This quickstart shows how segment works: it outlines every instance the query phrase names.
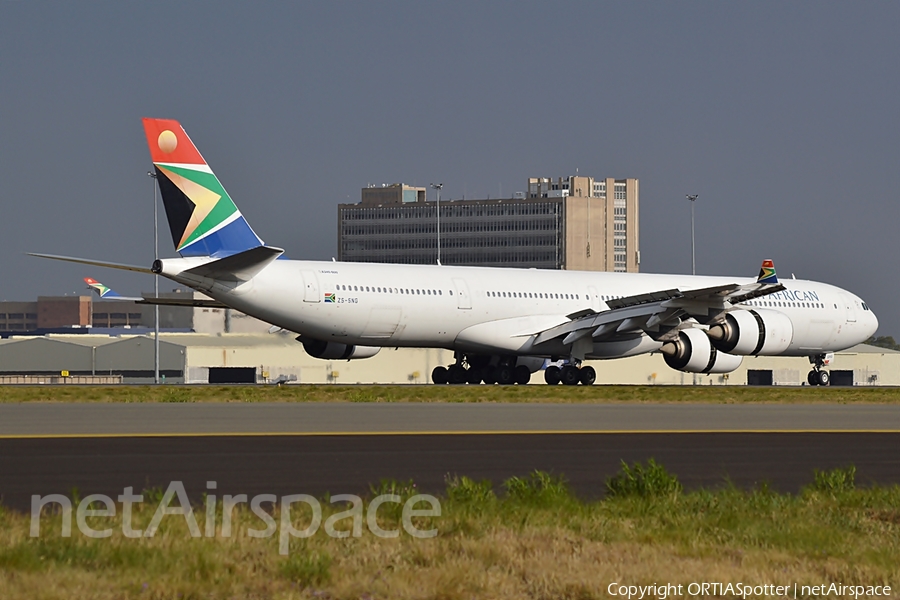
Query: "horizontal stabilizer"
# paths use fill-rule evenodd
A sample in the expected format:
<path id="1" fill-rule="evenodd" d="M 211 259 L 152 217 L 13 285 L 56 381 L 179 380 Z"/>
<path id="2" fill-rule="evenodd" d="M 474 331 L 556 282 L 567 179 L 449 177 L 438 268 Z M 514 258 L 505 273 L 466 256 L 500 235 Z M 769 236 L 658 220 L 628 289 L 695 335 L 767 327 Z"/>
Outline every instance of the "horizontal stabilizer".
<path id="1" fill-rule="evenodd" d="M 229 308 L 228 306 L 218 301 L 210 299 L 178 298 L 163 298 L 145 297 L 136 301 L 136 304 L 142 304 L 168 306 L 198 307 L 209 308 Z"/>
<path id="2" fill-rule="evenodd" d="M 152 274 L 151 268 L 137 266 L 96 260 L 65 256 L 45 254 L 35 253 L 26 253 L 27 255 L 44 258 L 90 265 L 131 271 L 143 273 Z"/>
<path id="3" fill-rule="evenodd" d="M 265 267 L 280 256 L 285 250 L 267 246 L 260 246 L 229 256 L 183 271 L 182 275 L 192 275 L 222 281 L 231 282 L 248 281 Z"/>

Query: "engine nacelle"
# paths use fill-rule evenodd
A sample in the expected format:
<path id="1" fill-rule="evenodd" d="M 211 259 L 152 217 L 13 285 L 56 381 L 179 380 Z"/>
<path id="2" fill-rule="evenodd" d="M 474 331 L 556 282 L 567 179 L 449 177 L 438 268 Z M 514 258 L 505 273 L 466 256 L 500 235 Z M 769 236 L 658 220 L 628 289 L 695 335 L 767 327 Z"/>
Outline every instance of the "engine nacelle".
<path id="1" fill-rule="evenodd" d="M 791 320 L 783 313 L 765 310 L 738 310 L 727 313 L 723 322 L 709 328 L 707 333 L 713 344 L 719 351 L 740 355 L 777 355 L 786 350 L 792 341 L 793 329 Z"/>
<path id="2" fill-rule="evenodd" d="M 698 329 L 687 329 L 679 332 L 678 338 L 674 341 L 664 343 L 660 349 L 668 366 L 674 369 L 694 373 L 727 373 L 733 371 L 739 367 L 742 361 L 742 357 L 719 351 L 713 346 L 707 334 Z"/>
<path id="3" fill-rule="evenodd" d="M 297 338 L 303 345 L 304 349 L 309 355 L 319 359 L 326 359 L 345 360 L 369 358 L 377 354 L 381 348 L 377 347 L 350 345 L 334 342 L 329 342 L 308 338 Z"/>

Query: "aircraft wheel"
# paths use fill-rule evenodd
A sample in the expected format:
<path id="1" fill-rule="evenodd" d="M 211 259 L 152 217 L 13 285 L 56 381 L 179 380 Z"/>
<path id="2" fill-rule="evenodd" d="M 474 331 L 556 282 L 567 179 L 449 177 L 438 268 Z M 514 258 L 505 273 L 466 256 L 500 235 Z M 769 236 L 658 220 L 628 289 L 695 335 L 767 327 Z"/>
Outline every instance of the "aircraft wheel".
<path id="1" fill-rule="evenodd" d="M 576 385 L 579 383 L 580 377 L 579 369 L 570 365 L 568 365 L 562 368 L 561 375 L 561 382 L 565 385 Z"/>
<path id="2" fill-rule="evenodd" d="M 524 385 L 529 383 L 531 377 L 531 373 L 529 369 L 525 365 L 520 365 L 515 368 L 515 383 L 520 385 Z"/>
<path id="3" fill-rule="evenodd" d="M 482 377 L 485 384 L 489 385 L 493 385 L 497 383 L 497 379 L 496 368 L 488 366 L 483 369 L 483 373 Z"/>
<path id="4" fill-rule="evenodd" d="M 482 370 L 471 366 L 466 373 L 467 377 L 467 384 L 477 385 L 481 383 L 482 379 Z"/>
<path id="5" fill-rule="evenodd" d="M 454 384 L 462 384 L 466 382 L 467 378 L 467 374 L 465 370 L 462 366 L 458 365 L 453 365 L 448 368 L 449 374 L 449 383 Z"/>
<path id="6" fill-rule="evenodd" d="M 808 376 L 807 381 L 810 386 L 814 386 L 818 385 L 818 380 L 817 373 L 815 370 L 811 370 L 808 374 Z"/>
<path id="7" fill-rule="evenodd" d="M 823 386 L 828 386 L 830 383 L 830 372 L 823 370 L 817 371 L 817 381 L 818 385 Z"/>
<path id="8" fill-rule="evenodd" d="M 447 384 L 449 380 L 449 376 L 448 371 L 444 366 L 438 366 L 433 369 L 431 377 L 434 384 Z"/>
<path id="9" fill-rule="evenodd" d="M 596 380 L 596 372 L 594 368 L 589 366 L 584 366 L 580 371 L 580 381 L 582 385 L 588 386 L 593 385 Z"/>
<path id="10" fill-rule="evenodd" d="M 559 384 L 561 380 L 561 376 L 560 369 L 555 366 L 550 366 L 545 369 L 544 375 L 545 381 L 548 385 L 555 385 Z"/>
<path id="11" fill-rule="evenodd" d="M 508 366 L 498 366 L 496 372 L 497 382 L 501 385 L 509 385 L 515 383 L 515 372 L 513 368 Z"/>

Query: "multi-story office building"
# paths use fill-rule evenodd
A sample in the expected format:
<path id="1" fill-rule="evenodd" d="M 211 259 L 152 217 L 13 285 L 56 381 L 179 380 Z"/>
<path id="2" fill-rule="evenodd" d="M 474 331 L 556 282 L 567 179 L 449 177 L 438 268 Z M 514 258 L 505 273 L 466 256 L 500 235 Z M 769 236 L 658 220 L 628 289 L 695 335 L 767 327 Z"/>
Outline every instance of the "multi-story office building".
<path id="1" fill-rule="evenodd" d="M 457 265 L 638 272 L 640 262 L 638 216 L 639 196 L 638 179 L 597 179 L 576 176 L 563 178 L 529 178 L 526 192 L 517 193 L 513 198 L 499 199 L 440 201 L 440 260 L 442 264 Z M 360 204 L 340 204 L 338 211 L 338 258 L 343 261 L 418 264 L 435 264 L 438 259 L 438 224 L 437 201 L 426 201 L 426 189 L 399 184 L 364 188 Z"/>

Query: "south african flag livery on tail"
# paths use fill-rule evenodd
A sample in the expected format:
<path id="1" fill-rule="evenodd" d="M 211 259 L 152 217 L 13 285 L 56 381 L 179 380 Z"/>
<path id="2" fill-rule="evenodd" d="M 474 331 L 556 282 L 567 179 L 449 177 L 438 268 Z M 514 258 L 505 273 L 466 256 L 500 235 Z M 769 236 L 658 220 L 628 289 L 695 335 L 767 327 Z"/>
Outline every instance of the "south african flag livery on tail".
<path id="1" fill-rule="evenodd" d="M 757 282 L 759 283 L 774 284 L 778 283 L 774 262 L 770 259 L 765 259 L 762 263 Z"/>
<path id="2" fill-rule="evenodd" d="M 92 278 L 88 277 L 83 279 L 88 286 L 99 294 L 100 298 L 121 298 L 120 294 L 96 280 Z"/>
<path id="3" fill-rule="evenodd" d="M 231 255 L 263 245 L 262 241 L 253 231 L 177 120 L 143 118 L 143 125 L 175 248 L 181 256 L 210 256 L 218 258 Z"/>

